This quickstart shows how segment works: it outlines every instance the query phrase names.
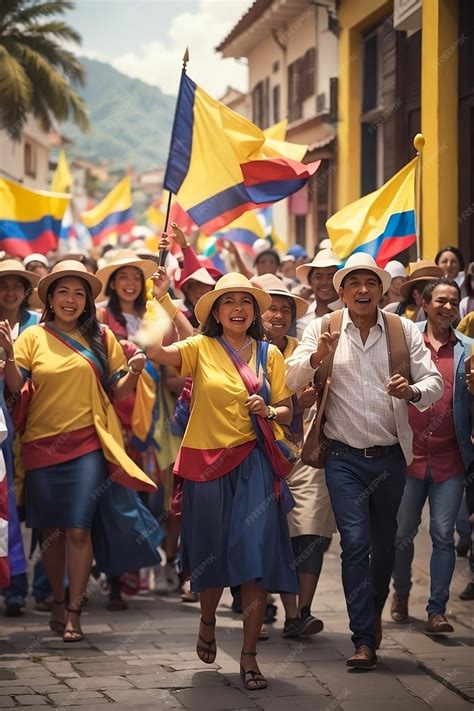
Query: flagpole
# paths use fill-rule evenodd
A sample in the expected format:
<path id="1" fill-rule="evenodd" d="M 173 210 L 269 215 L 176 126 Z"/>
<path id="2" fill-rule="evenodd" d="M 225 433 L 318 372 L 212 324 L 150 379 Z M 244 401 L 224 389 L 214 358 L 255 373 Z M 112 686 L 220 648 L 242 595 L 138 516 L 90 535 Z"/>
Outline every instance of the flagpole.
<path id="1" fill-rule="evenodd" d="M 417 153 L 417 162 L 415 172 L 415 223 L 416 245 L 416 257 L 417 261 L 421 259 L 422 235 L 422 161 L 423 159 L 422 154 L 425 143 L 425 139 L 423 135 L 418 133 L 413 140 L 413 144 Z"/>
<path id="2" fill-rule="evenodd" d="M 172 195 L 171 190 L 169 193 L 164 224 L 165 230 L 163 231 L 168 232 L 168 225 L 171 207 Z M 161 249 L 158 251 L 159 265 L 164 267 L 166 260 L 167 254 L 167 250 Z M 186 73 L 187 64 L 189 61 L 189 49 L 187 46 L 182 61 L 182 73 Z"/>

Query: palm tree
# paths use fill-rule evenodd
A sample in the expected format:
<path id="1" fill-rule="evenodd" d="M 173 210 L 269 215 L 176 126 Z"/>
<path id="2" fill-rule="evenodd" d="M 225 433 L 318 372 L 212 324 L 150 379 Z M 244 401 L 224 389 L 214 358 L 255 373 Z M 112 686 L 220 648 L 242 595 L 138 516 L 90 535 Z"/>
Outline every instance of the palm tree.
<path id="1" fill-rule="evenodd" d="M 75 6 L 70 0 L 0 0 L 0 128 L 7 129 L 12 137 L 18 136 L 29 113 L 33 114 L 46 132 L 53 128 L 53 117 L 61 123 L 70 117 L 84 131 L 90 127 L 84 101 L 70 84 L 84 84 L 84 69 L 74 54 L 62 45 L 66 42 L 80 43 L 80 35 L 58 16 Z"/>

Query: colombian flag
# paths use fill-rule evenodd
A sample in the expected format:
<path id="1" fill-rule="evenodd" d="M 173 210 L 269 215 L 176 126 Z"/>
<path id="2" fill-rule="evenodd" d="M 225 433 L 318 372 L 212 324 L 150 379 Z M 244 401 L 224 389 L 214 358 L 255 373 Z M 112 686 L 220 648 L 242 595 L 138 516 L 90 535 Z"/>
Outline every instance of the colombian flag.
<path id="1" fill-rule="evenodd" d="M 29 189 L 19 184 L 0 177 L 0 248 L 12 255 L 23 258 L 32 253 L 45 253 L 56 248 L 61 230 L 62 219 L 70 200 L 70 195 Z"/>
<path id="2" fill-rule="evenodd" d="M 345 259 L 355 252 L 362 252 L 370 254 L 382 268 L 395 256 L 416 242 L 415 215 L 415 175 L 418 158 L 414 158 L 379 189 L 348 205 L 333 215 L 326 223 L 326 228 L 332 243 L 333 250 L 340 259 Z"/>
<path id="3" fill-rule="evenodd" d="M 241 215 L 235 220 L 228 224 L 217 233 L 217 238 L 226 239 L 235 243 L 244 250 L 251 253 L 253 245 L 256 240 L 265 236 L 264 229 L 255 211 L 250 211 Z"/>
<path id="4" fill-rule="evenodd" d="M 121 234 L 128 233 L 134 225 L 134 220 L 132 210 L 132 202 L 130 177 L 126 176 L 109 192 L 101 202 L 91 209 L 81 214 L 81 219 L 90 232 L 94 245 L 99 245 L 105 237 L 112 233 Z"/>
<path id="5" fill-rule="evenodd" d="M 284 198 L 302 188 L 318 168 L 319 162 L 304 165 L 300 161 L 301 147 L 266 136 L 258 127 L 208 95 L 183 72 L 181 80 L 164 183 L 165 188 L 176 194 L 181 207 L 188 212 L 204 234 L 212 234 L 248 210 L 272 203 Z"/>

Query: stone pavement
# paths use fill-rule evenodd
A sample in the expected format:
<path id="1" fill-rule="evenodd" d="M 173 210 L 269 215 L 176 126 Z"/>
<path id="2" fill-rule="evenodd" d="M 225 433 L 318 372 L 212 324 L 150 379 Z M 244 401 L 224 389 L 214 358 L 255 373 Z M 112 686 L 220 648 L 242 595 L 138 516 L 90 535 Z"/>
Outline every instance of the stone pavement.
<path id="1" fill-rule="evenodd" d="M 384 635 L 377 670 L 368 673 L 349 671 L 344 662 L 352 651 L 340 581 L 339 547 L 336 536 L 326 557 L 313 611 L 324 620 L 325 630 L 315 637 L 289 641 L 281 638 L 282 618 L 281 607 L 269 641 L 259 644 L 259 659 L 262 672 L 268 676 L 269 686 L 265 691 L 248 692 L 243 689 L 238 672 L 239 651 L 241 646 L 240 622 L 230 609 L 230 594 L 226 591 L 218 613 L 217 641 L 218 652 L 215 664 L 206 666 L 199 661 L 194 650 L 199 620 L 198 605 L 182 604 L 176 596 L 161 598 L 150 594 L 133 597 L 126 612 L 109 612 L 104 609 L 105 599 L 97 588 L 93 591 L 82 617 L 86 640 L 77 644 L 65 644 L 48 630 L 48 615 L 28 609 L 23 617 L 15 619 L 2 618 L 0 641 L 0 709 L 20 708 L 62 708 L 71 706 L 84 711 L 125 710 L 133 706 L 142 711 L 168 709 L 189 709 L 193 711 L 221 711 L 234 709 L 315 711 L 418 710 L 452 711 L 474 708 L 472 611 L 474 603 L 459 601 L 458 595 L 469 579 L 467 559 L 458 560 L 449 610 L 455 629 L 455 635 L 431 638 L 424 634 L 429 542 L 425 527 L 418 537 L 410 624 L 399 627 L 389 621 L 388 608 L 385 614 Z"/>

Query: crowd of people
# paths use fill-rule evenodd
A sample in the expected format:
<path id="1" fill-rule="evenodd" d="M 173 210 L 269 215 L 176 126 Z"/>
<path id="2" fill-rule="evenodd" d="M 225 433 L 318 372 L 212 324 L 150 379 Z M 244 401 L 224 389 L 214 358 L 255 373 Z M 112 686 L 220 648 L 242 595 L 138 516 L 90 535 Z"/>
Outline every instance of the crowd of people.
<path id="1" fill-rule="evenodd" d="M 183 602 L 199 604 L 202 611 L 195 652 L 206 665 L 214 662 L 218 653 L 215 616 L 224 587 L 231 587 L 234 611 L 242 615 L 243 635 L 240 669 L 244 687 L 255 691 L 268 686 L 256 660 L 258 641 L 266 639 L 276 614 L 275 595 L 280 595 L 285 615 L 283 638 L 318 635 L 325 623 L 311 613 L 325 554 L 337 530 L 340 536 L 343 586 L 354 648 L 348 667 L 374 669 L 383 635 L 382 612 L 393 580 L 391 616 L 398 624 L 408 620 L 414 543 L 426 499 L 430 504 L 431 586 L 425 630 L 432 634 L 455 632 L 446 612 L 456 555 L 468 555 L 474 575 L 471 535 L 473 515 L 472 395 L 474 391 L 474 263 L 466 267 L 459 249 L 448 245 L 434 257 L 407 264 L 392 259 L 383 269 L 368 255 L 356 252 L 343 263 L 325 239 L 311 260 L 299 244 L 283 255 L 263 240 L 251 263 L 232 242 L 224 244 L 231 269 L 224 274 L 197 252 L 174 222 L 169 236 L 163 233 L 160 250 L 175 246 L 165 265 L 139 241 L 125 249 L 104 249 L 100 255 L 30 255 L 22 261 L 8 254 L 0 260 L 0 342 L 2 451 L 7 478 L 9 579 L 1 580 L 6 616 L 22 615 L 30 589 L 36 609 L 50 613 L 50 629 L 69 643 L 84 639 L 80 618 L 91 575 L 108 595 L 107 609 L 126 610 L 130 596 L 146 589 L 162 594 L 180 591 Z M 26 527 L 31 533 L 30 560 L 37 553 L 30 581 L 23 537 Z M 474 577 L 460 596 L 474 600 Z"/>

